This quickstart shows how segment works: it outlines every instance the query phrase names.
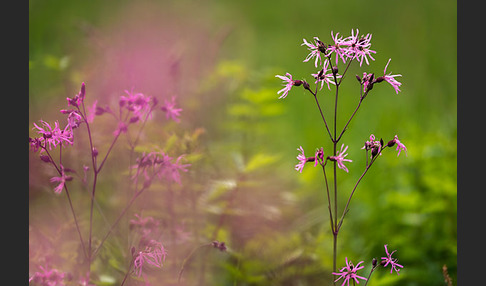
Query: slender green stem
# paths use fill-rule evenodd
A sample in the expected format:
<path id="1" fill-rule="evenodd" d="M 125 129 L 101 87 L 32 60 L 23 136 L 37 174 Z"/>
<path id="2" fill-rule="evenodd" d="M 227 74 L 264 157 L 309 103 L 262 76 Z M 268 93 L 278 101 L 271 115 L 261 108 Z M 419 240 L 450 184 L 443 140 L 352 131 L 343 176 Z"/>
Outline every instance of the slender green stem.
<path id="1" fill-rule="evenodd" d="M 185 267 L 188 262 L 196 252 L 198 250 L 204 247 L 207 247 L 212 245 L 210 244 L 202 244 L 204 245 L 200 245 L 192 250 L 190 254 L 184 259 L 182 263 L 181 268 L 179 271 L 178 278 L 178 282 L 179 284 L 182 277 L 183 272 L 185 269 Z"/>
<path id="2" fill-rule="evenodd" d="M 77 217 L 75 213 L 71 198 L 69 192 L 67 185 L 68 184 L 64 184 L 64 188 L 68 199 L 69 204 L 74 220 L 78 234 L 82 248 L 86 258 L 88 258 L 88 254 L 86 250 L 84 241 L 82 237 L 78 222 Z M 61 170 L 54 161 L 51 155 L 45 146 L 41 146 L 46 152 L 50 160 L 50 161 L 60 175 L 62 176 L 62 172 Z"/>
<path id="3" fill-rule="evenodd" d="M 365 286 L 367 285 L 370 279 L 371 275 L 376 268 L 377 266 L 374 267 L 373 266 L 370 272 L 364 285 Z"/>
<path id="4" fill-rule="evenodd" d="M 129 266 L 127 271 L 121 284 L 119 285 L 122 286 L 123 286 L 127 279 L 131 270 L 132 266 L 134 262 L 134 258 L 132 258 Z"/>

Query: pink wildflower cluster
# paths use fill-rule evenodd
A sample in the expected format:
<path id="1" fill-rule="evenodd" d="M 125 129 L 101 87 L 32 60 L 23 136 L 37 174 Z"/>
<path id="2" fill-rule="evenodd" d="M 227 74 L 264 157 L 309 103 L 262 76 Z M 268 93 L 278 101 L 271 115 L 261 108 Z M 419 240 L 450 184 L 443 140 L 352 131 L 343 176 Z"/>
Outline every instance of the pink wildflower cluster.
<path id="1" fill-rule="evenodd" d="M 375 60 L 372 55 L 377 53 L 371 49 L 371 43 L 372 35 L 369 33 L 365 35 L 359 35 L 359 29 L 355 31 L 351 29 L 351 35 L 347 37 L 340 36 L 339 33 L 334 34 L 331 30 L 332 43 L 327 44 L 321 41 L 318 37 L 314 37 L 314 42 L 310 42 L 304 39 L 301 45 L 307 46 L 309 53 L 303 61 L 307 62 L 314 59 L 314 67 L 323 67 L 316 73 L 311 74 L 315 80 L 315 84 L 321 83 L 321 90 L 326 83 L 330 90 L 330 84 L 336 85 L 336 80 L 342 78 L 338 73 L 337 66 L 340 58 L 343 63 L 354 60 L 358 61 L 361 67 L 364 61 L 369 66 L 369 59 Z M 364 72 L 362 78 L 357 76 L 363 87 L 365 93 L 373 88 L 373 84 L 385 81 L 389 83 L 395 90 L 397 94 L 400 90 L 401 83 L 394 78 L 401 76 L 400 74 L 394 75 L 386 73 L 390 58 L 385 67 L 383 76 L 375 77 L 373 73 L 368 73 Z M 294 80 L 290 73 L 286 73 L 286 76 L 276 75 L 276 77 L 283 80 L 284 88 L 276 92 L 280 95 L 279 99 L 284 98 L 288 95 L 293 86 L 298 86 L 302 84 L 308 90 L 308 83 L 302 80 Z M 331 58 L 334 53 L 335 57 L 335 67 L 331 63 Z"/>
<path id="2" fill-rule="evenodd" d="M 161 269 L 166 258 L 167 253 L 163 245 L 159 242 L 155 240 L 150 240 L 147 244 L 143 250 L 138 252 L 134 257 L 134 263 L 133 261 L 135 275 L 139 277 L 142 275 L 142 272 L 145 265 L 149 265 L 154 266 Z"/>
<path id="3" fill-rule="evenodd" d="M 62 286 L 66 285 L 64 281 L 70 279 L 70 275 L 64 272 L 62 272 L 56 269 L 51 269 L 49 270 L 41 266 L 40 265 L 41 272 L 35 272 L 34 275 L 29 278 L 29 283 L 33 282 L 33 285 L 46 286 Z"/>
<path id="4" fill-rule="evenodd" d="M 302 173 L 304 166 L 307 162 L 315 162 L 314 165 L 315 167 L 319 163 L 324 163 L 324 157 L 323 148 L 317 149 L 315 155 L 311 157 L 306 157 L 303 149 L 301 145 L 297 150 L 301 153 L 297 155 L 297 159 L 299 163 L 295 165 L 295 170 L 296 170 Z M 345 154 L 349 146 L 344 147 L 344 143 L 341 147 L 340 153 L 335 156 L 331 156 L 327 157 L 328 160 L 337 162 L 339 168 L 347 172 L 350 172 L 344 164 L 344 162 L 352 162 L 352 160 L 344 158 L 349 154 Z"/>
<path id="5" fill-rule="evenodd" d="M 367 280 L 367 278 L 363 277 L 360 276 L 356 274 L 358 270 L 359 270 L 365 267 L 359 265 L 364 262 L 363 261 L 359 262 L 355 267 L 352 262 L 348 262 L 347 256 L 346 258 L 346 266 L 340 269 L 338 273 L 334 272 L 331 274 L 339 276 L 334 282 L 336 282 L 342 278 L 343 278 L 343 283 L 340 285 L 343 286 L 347 283 L 348 286 L 350 285 L 350 280 L 354 280 L 358 285 L 359 283 L 358 279 Z"/>
<path id="6" fill-rule="evenodd" d="M 395 250 L 390 253 L 388 252 L 387 245 L 384 245 L 386 253 L 386 257 L 381 257 L 382 261 L 381 264 L 384 268 L 385 267 L 390 264 L 391 268 L 390 273 L 393 273 L 393 270 L 395 270 L 398 276 L 400 271 L 401 270 L 396 267 L 403 268 L 403 266 L 397 263 L 398 259 L 394 258 L 392 258 L 392 255 L 397 251 Z"/>
<path id="7" fill-rule="evenodd" d="M 355 34 L 354 30 L 351 30 L 352 35 L 345 38 L 339 36 L 338 32 L 335 36 L 331 30 L 331 36 L 334 43 L 327 45 L 321 41 L 320 41 L 318 37 L 314 37 L 315 42 L 314 44 L 310 43 L 303 39 L 304 43 L 301 45 L 306 45 L 310 52 L 304 61 L 304 63 L 315 57 L 315 67 L 317 67 L 318 62 L 321 62 L 321 52 L 326 57 L 330 57 L 332 53 L 336 54 L 336 63 L 337 65 L 339 57 L 345 63 L 347 59 L 351 60 L 356 59 L 360 62 L 360 67 L 364 60 L 369 66 L 368 56 L 373 60 L 375 59 L 370 55 L 376 53 L 376 51 L 370 49 L 371 45 L 371 39 L 372 35 L 370 34 L 359 36 L 359 30 L 357 29 Z"/>
<path id="8" fill-rule="evenodd" d="M 143 153 L 141 157 L 137 159 L 137 164 L 131 167 L 138 170 L 137 171 L 133 178 L 137 178 L 139 174 L 143 174 L 145 179 L 145 184 L 150 184 L 153 177 L 156 176 L 160 179 L 164 179 L 175 182 L 181 185 L 180 172 L 188 172 L 188 167 L 192 164 L 182 164 L 181 162 L 185 155 L 178 156 L 173 162 L 173 158 L 161 151 L 159 152 L 151 152 L 147 154 Z"/>

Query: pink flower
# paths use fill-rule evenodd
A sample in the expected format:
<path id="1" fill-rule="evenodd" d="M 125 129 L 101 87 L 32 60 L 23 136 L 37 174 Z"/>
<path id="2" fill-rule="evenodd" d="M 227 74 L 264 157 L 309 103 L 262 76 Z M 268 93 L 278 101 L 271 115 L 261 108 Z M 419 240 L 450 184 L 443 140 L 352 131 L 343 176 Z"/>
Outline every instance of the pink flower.
<path id="1" fill-rule="evenodd" d="M 345 147 L 343 151 L 344 144 L 342 144 L 340 152 L 337 156 L 332 156 L 328 158 L 332 161 L 337 161 L 338 165 L 339 168 L 345 170 L 347 173 L 348 171 L 348 170 L 346 166 L 345 166 L 343 162 L 345 161 L 350 162 L 353 160 L 347 159 L 344 158 L 349 154 L 344 154 L 348 148 L 348 146 Z"/>
<path id="2" fill-rule="evenodd" d="M 406 146 L 402 143 L 401 144 L 400 140 L 399 140 L 397 135 L 395 135 L 394 139 L 388 142 L 387 146 L 390 147 L 394 146 L 395 144 L 397 145 L 397 149 L 396 150 L 398 151 L 397 158 L 403 149 L 406 153 L 407 151 L 407 150 Z"/>
<path id="3" fill-rule="evenodd" d="M 339 58 L 341 58 L 344 64 L 346 61 L 346 53 L 347 49 L 345 39 L 344 41 L 342 37 L 338 38 L 339 32 L 335 35 L 333 35 L 333 31 L 331 31 L 331 36 L 335 44 L 327 46 L 327 50 L 330 56 L 333 53 L 337 54 L 336 55 L 336 66 L 338 63 Z"/>
<path id="4" fill-rule="evenodd" d="M 359 31 L 360 30 L 356 29 L 356 36 L 352 30 L 352 35 L 347 38 L 342 42 L 347 45 L 348 45 L 346 53 L 348 57 L 353 59 L 355 58 L 359 61 L 361 66 L 364 59 L 369 66 L 368 56 L 373 60 L 375 59 L 371 56 L 371 52 L 376 54 L 376 52 L 368 48 L 371 46 L 371 39 L 372 35 L 368 33 L 366 36 L 359 37 Z"/>
<path id="5" fill-rule="evenodd" d="M 77 94 L 72 98 L 66 98 L 68 102 L 68 106 L 72 105 L 73 106 L 78 107 L 83 103 L 85 96 L 85 83 L 83 82 L 81 86 L 80 92 Z"/>
<path id="6" fill-rule="evenodd" d="M 384 72 L 384 80 L 388 82 L 388 83 L 392 85 L 396 92 L 397 95 L 400 90 L 399 88 L 401 85 L 401 83 L 396 80 L 395 81 L 395 77 L 401 76 L 401 74 L 393 75 L 390 74 L 386 75 L 386 70 L 390 61 L 391 61 L 391 58 L 390 58 L 385 67 Z"/>
<path id="7" fill-rule="evenodd" d="M 321 60 L 321 49 L 325 49 L 324 44 L 320 41 L 318 37 L 314 37 L 315 44 L 312 44 L 303 39 L 304 43 L 300 45 L 305 45 L 309 48 L 308 49 L 310 52 L 306 58 L 303 62 L 307 62 L 314 57 L 315 57 L 315 67 L 319 66 L 318 65 L 318 61 L 320 64 Z"/>
<path id="8" fill-rule="evenodd" d="M 65 285 L 64 280 L 67 276 L 67 274 L 56 269 L 47 270 L 47 269 L 41 266 L 40 267 L 42 271 L 43 272 L 35 272 L 33 276 L 29 278 L 29 283 L 33 281 L 36 285 L 49 286 L 61 286 Z"/>
<path id="9" fill-rule="evenodd" d="M 334 76 L 331 71 L 329 74 L 328 72 L 332 70 L 328 68 L 329 66 L 329 61 L 326 59 L 323 66 L 323 69 L 316 74 L 312 74 L 312 75 L 316 80 L 316 84 L 321 81 L 321 85 L 320 90 L 322 90 L 324 83 L 327 83 L 328 88 L 330 91 L 330 83 L 335 85 L 336 83 L 332 80 L 334 80 Z M 341 78 L 341 75 L 336 75 L 336 78 Z"/>
<path id="10" fill-rule="evenodd" d="M 151 115 L 152 106 L 155 105 L 156 101 L 153 97 L 145 95 L 142 93 L 134 93 L 132 89 L 132 91 L 125 90 L 126 96 L 121 96 L 119 102 L 120 107 L 125 107 L 128 111 L 132 112 L 134 117 L 138 117 L 143 118 L 148 115 Z"/>
<path id="11" fill-rule="evenodd" d="M 359 262 L 355 267 L 350 261 L 348 264 L 348 260 L 346 256 L 346 266 L 342 268 L 341 269 L 339 273 L 334 272 L 331 274 L 339 276 L 334 282 L 336 282 L 342 278 L 344 278 L 344 280 L 341 286 L 345 285 L 347 281 L 347 285 L 349 286 L 350 280 L 353 279 L 358 285 L 359 283 L 358 279 L 367 280 L 367 278 L 363 277 L 357 275 L 356 272 L 361 269 L 365 267 L 359 265 L 364 262 L 363 261 Z"/>
<path id="12" fill-rule="evenodd" d="M 73 138 L 72 130 L 68 124 L 64 130 L 60 130 L 58 120 L 54 124 L 54 129 L 46 122 L 42 120 L 39 121 L 43 124 L 40 126 L 34 123 L 34 128 L 32 129 L 37 129 L 38 134 L 43 136 L 37 139 L 44 143 L 44 148 L 49 148 L 50 151 L 52 148 L 64 143 L 71 144 L 72 146 L 73 142 L 72 140 Z"/>
<path id="13" fill-rule="evenodd" d="M 177 158 L 175 163 L 170 164 L 165 170 L 165 174 L 167 178 L 169 178 L 175 182 L 176 182 L 181 185 L 180 175 L 179 171 L 185 172 L 189 171 L 186 169 L 192 165 L 190 164 L 181 164 L 181 159 L 183 159 L 185 155 L 182 155 Z"/>
<path id="14" fill-rule="evenodd" d="M 387 245 L 384 245 L 387 257 L 381 257 L 382 260 L 381 265 L 383 265 L 385 267 L 389 264 L 391 265 L 391 269 L 390 273 L 392 273 L 394 269 L 396 272 L 398 276 L 399 274 L 398 272 L 401 270 L 395 267 L 398 267 L 403 268 L 403 266 L 397 263 L 398 259 L 390 257 L 397 251 L 395 250 L 390 253 L 388 252 Z"/>
<path id="15" fill-rule="evenodd" d="M 134 272 L 139 278 L 142 274 L 143 267 L 147 264 L 160 268 L 163 266 L 162 262 L 164 262 L 167 254 L 166 250 L 160 242 L 152 240 L 146 245 L 144 250 L 139 252 L 134 258 Z"/>
<path id="16" fill-rule="evenodd" d="M 284 98 L 288 95 L 288 93 L 291 89 L 296 83 L 296 81 L 292 80 L 292 75 L 288 73 L 286 73 L 286 76 L 275 75 L 277 77 L 284 81 L 285 87 L 277 92 L 277 94 L 283 93 L 282 94 L 279 98 L 279 99 Z"/>
<path id="17" fill-rule="evenodd" d="M 301 174 L 307 160 L 305 156 L 304 151 L 301 145 L 297 150 L 301 152 L 301 154 L 297 155 L 297 160 L 299 160 L 299 163 L 295 165 L 295 170 L 299 171 Z"/>
<path id="18" fill-rule="evenodd" d="M 175 98 L 174 95 L 171 99 L 171 101 L 165 100 L 164 101 L 165 104 L 161 107 L 161 110 L 165 112 L 166 112 L 166 117 L 167 119 L 171 118 L 176 122 L 180 122 L 180 120 L 178 117 L 180 116 L 180 112 L 184 109 L 179 108 L 175 108 Z"/>
<path id="19" fill-rule="evenodd" d="M 54 182 L 58 183 L 54 190 L 56 194 L 60 194 L 62 191 L 66 182 L 72 180 L 72 177 L 68 175 L 66 175 L 64 171 L 64 168 L 61 164 L 60 166 L 61 176 L 59 177 L 53 177 L 49 180 L 52 182 Z"/>

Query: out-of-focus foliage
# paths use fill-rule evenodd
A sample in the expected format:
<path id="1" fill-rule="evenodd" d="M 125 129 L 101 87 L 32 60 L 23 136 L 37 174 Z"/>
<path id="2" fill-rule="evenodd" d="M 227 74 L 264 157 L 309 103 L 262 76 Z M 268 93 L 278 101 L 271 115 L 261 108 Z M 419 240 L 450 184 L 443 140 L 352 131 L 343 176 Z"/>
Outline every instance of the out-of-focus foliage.
<path id="1" fill-rule="evenodd" d="M 326 285 L 332 280 L 332 244 L 322 172 L 307 165 L 302 174 L 295 171 L 297 149 L 301 144 L 306 151 L 323 146 L 326 156 L 332 148 L 312 97 L 301 88 L 294 88 L 286 99 L 277 100 L 281 82 L 275 75 L 290 72 L 296 78 L 312 81 L 313 64 L 301 62 L 308 53 L 301 40 L 317 36 L 323 41 L 331 41 L 331 31 L 346 35 L 358 27 L 361 34 L 373 33 L 372 48 L 378 52 L 369 66 L 352 65 L 341 88 L 338 125 L 343 125 L 357 103 L 360 88 L 353 75 L 365 71 L 381 74 L 388 59 L 393 58 L 387 70 L 401 75 L 402 91 L 398 96 L 389 85 L 376 86 L 363 104 L 342 140 L 349 148 L 349 174 L 340 173 L 340 211 L 365 164 L 365 152 L 360 149 L 371 133 L 387 141 L 397 134 L 408 150 L 407 155 L 386 150 L 359 185 L 339 236 L 338 266 L 344 266 L 345 256 L 354 262 L 365 261 L 361 276 L 370 271 L 372 258 L 384 256 L 384 244 L 397 251 L 394 255 L 404 267 L 399 276 L 390 274 L 389 269 L 379 269 L 373 273 L 370 285 L 443 285 L 442 266 L 446 265 L 453 280 L 457 269 L 457 193 L 456 8 L 456 1 L 324 1 L 182 1 L 162 2 L 140 1 L 135 5 L 129 1 L 107 2 L 29 1 L 29 100 L 31 121 L 57 117 L 58 108 L 79 84 L 89 78 L 88 85 L 108 102 L 110 97 L 132 87 L 131 83 L 109 89 L 107 73 L 117 70 L 102 70 L 103 66 L 120 59 L 109 53 L 103 54 L 105 44 L 126 45 L 152 37 L 171 49 L 168 57 L 175 73 L 177 64 L 177 51 L 189 50 L 179 62 L 180 75 L 174 85 L 180 96 L 185 118 L 180 125 L 170 124 L 161 133 L 158 124 L 147 125 L 143 143 L 133 150 L 138 154 L 156 149 L 175 154 L 188 154 L 186 158 L 193 166 L 187 176 L 189 183 L 183 187 L 174 186 L 174 210 L 189 237 L 170 253 L 166 266 L 153 275 L 173 283 L 182 262 L 195 247 L 212 240 L 226 241 L 228 252 L 198 250 L 187 264 L 182 280 L 190 286 L 198 281 L 207 285 Z M 31 157 L 31 227 L 47 219 L 52 223 L 42 228 L 32 227 L 31 236 L 36 245 L 30 253 L 31 263 L 40 263 L 45 255 L 61 248 L 60 258 L 67 268 L 74 267 L 79 251 L 75 232 L 61 236 L 73 223 L 64 198 L 49 196 L 48 174 L 32 174 L 42 164 Z M 118 285 L 127 266 L 129 237 L 115 236 L 107 242 L 95 267 L 97 285 Z M 107 164 L 105 180 L 100 183 L 98 195 L 100 206 L 113 210 L 127 200 L 127 195 L 118 196 L 115 187 L 126 188 L 127 178 L 120 179 L 119 166 L 128 164 L 129 157 L 121 157 Z M 163 221 L 168 229 L 176 229 L 167 211 L 167 186 L 155 185 L 164 191 L 159 200 L 147 200 L 139 205 L 148 209 L 146 213 Z M 165 19 L 149 37 L 126 31 L 130 38 L 123 40 L 124 29 L 156 17 L 154 11 L 160 12 L 160 19 Z M 332 114 L 333 93 L 322 89 L 323 109 L 326 114 Z M 158 87 L 176 80 L 156 74 L 149 91 L 155 93 Z M 117 212 L 98 217 L 101 230 L 116 218 Z M 167 31 L 180 30 L 189 34 L 168 35 Z M 83 185 L 73 198 L 83 198 Z M 78 210 L 89 205 L 80 200 Z M 100 136 L 110 137 L 111 132 L 100 132 Z M 146 73 L 161 71 L 156 67 Z"/>

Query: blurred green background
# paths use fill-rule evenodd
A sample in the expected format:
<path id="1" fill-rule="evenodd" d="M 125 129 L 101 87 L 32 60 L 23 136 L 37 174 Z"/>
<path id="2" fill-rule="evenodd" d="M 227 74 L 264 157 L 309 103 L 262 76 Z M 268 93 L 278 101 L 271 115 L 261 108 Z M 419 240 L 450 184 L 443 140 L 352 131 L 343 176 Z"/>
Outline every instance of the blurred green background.
<path id="1" fill-rule="evenodd" d="M 371 133 L 388 142 L 396 133 L 408 149 L 408 156 L 391 152 L 384 154 L 360 184 L 340 234 L 339 265 L 343 265 L 345 255 L 356 263 L 364 259 L 367 273 L 371 258 L 383 256 L 383 244 L 398 250 L 396 254 L 404 268 L 399 277 L 382 271 L 374 274 L 369 285 L 445 285 L 441 267 L 445 265 L 455 282 L 457 267 L 457 208 L 456 204 L 457 106 L 457 5 L 456 1 L 287 1 L 82 1 L 41 1 L 29 0 L 29 122 L 54 116 L 65 97 L 74 95 L 82 81 L 86 81 L 91 93 L 107 95 L 129 89 L 134 82 L 115 88 L 108 86 L 118 79 L 116 71 L 105 68 L 105 64 L 117 60 L 107 57 L 106 47 L 127 31 L 145 31 L 168 46 L 181 60 L 181 104 L 187 112 L 186 128 L 203 127 L 206 131 L 205 143 L 224 176 L 234 176 L 246 168 L 258 169 L 251 179 L 258 181 L 257 191 L 276 193 L 292 203 L 292 209 L 287 212 L 285 203 L 277 204 L 281 218 L 286 227 L 268 235 L 261 233 L 245 240 L 238 265 L 227 260 L 217 285 L 229 285 L 235 281 L 240 285 L 317 285 L 322 276 L 328 275 L 332 262 L 331 240 L 321 171 L 306 165 L 302 174 L 295 171 L 297 148 L 302 145 L 306 151 L 323 146 L 325 151 L 332 148 L 313 100 L 303 89 L 294 88 L 286 99 L 277 100 L 282 81 L 274 77 L 289 72 L 296 78 L 312 82 L 313 63 L 302 63 L 308 50 L 300 45 L 303 38 L 311 40 L 315 35 L 325 42 L 331 40 L 331 30 L 345 36 L 357 28 L 361 34 L 372 33 L 372 49 L 378 52 L 369 66 L 352 65 L 341 90 L 338 126 L 343 126 L 357 103 L 359 89 L 353 75 L 365 71 L 380 74 L 390 57 L 389 73 L 401 74 L 402 92 L 397 95 L 389 85 L 377 85 L 364 102 L 341 142 L 348 146 L 350 174 L 339 173 L 341 210 L 347 194 L 364 168 L 365 156 L 360 149 Z M 307 267 L 296 280 L 285 280 L 285 274 L 275 273 L 270 284 L 255 278 L 258 272 L 290 247 L 294 250 L 289 256 L 309 259 L 311 266 L 300 260 L 286 269 Z M 332 94 L 323 89 L 323 110 L 331 113 Z M 164 75 L 153 75 L 150 91 L 154 91 L 164 82 Z M 266 249 L 257 255 L 255 249 Z M 132 39 L 135 43 L 146 38 Z"/>

